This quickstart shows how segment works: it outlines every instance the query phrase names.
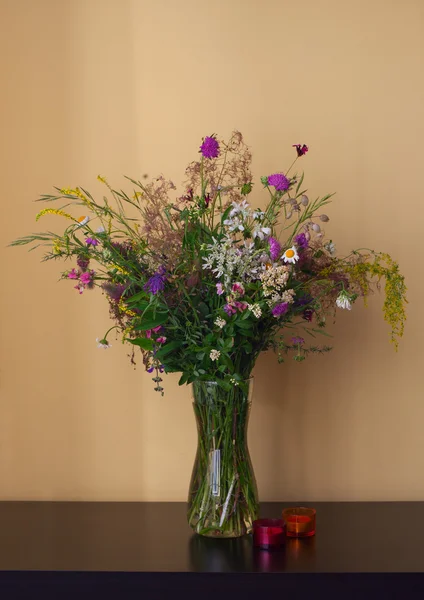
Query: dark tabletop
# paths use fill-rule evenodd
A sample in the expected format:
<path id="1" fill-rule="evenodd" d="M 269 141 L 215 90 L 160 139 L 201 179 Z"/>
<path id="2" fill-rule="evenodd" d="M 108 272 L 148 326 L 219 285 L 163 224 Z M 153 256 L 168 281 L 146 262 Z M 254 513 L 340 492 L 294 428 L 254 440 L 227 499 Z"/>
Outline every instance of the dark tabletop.
<path id="1" fill-rule="evenodd" d="M 203 538 L 191 532 L 186 522 L 186 505 L 181 503 L 0 502 L 0 592 L 3 574 L 16 581 L 23 573 L 78 574 L 146 574 L 153 575 L 177 574 L 199 576 L 203 574 L 251 574 L 296 575 L 415 574 L 424 574 L 424 502 L 373 503 L 314 503 L 317 513 L 317 535 L 308 539 L 288 539 L 284 550 L 271 552 L 255 549 L 250 536 L 232 540 Z M 264 503 L 261 516 L 279 517 L 285 503 Z"/>

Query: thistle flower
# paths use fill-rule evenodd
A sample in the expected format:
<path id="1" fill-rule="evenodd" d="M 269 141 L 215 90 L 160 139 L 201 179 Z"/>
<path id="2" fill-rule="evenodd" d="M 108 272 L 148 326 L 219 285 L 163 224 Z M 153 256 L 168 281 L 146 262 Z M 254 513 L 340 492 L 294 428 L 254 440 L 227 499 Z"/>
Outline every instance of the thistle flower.
<path id="1" fill-rule="evenodd" d="M 200 148 L 200 151 L 203 156 L 208 159 L 217 158 L 219 154 L 219 144 L 215 137 L 211 136 L 206 136 Z"/>
<path id="2" fill-rule="evenodd" d="M 213 349 L 213 351 L 212 349 L 209 356 L 212 361 L 217 361 L 219 358 L 221 354 L 221 352 L 215 349 Z"/>
<path id="3" fill-rule="evenodd" d="M 102 285 L 102 287 L 109 297 L 111 299 L 117 302 L 120 300 L 123 294 L 127 287 L 125 284 L 116 284 L 107 282 Z"/>
<path id="4" fill-rule="evenodd" d="M 296 145 L 291 146 L 296 148 L 296 150 L 298 157 L 300 157 L 304 155 L 310 149 L 305 144 L 301 145 L 302 144 L 296 144 Z"/>
<path id="5" fill-rule="evenodd" d="M 301 233 L 297 235 L 296 235 L 294 239 L 295 242 L 298 247 L 303 249 L 308 247 L 309 242 L 308 238 L 305 233 Z"/>
<path id="6" fill-rule="evenodd" d="M 284 191 L 288 189 L 290 184 L 290 180 L 286 178 L 284 174 L 280 173 L 269 175 L 267 180 L 268 184 L 274 187 L 276 191 Z"/>
<path id="7" fill-rule="evenodd" d="M 88 268 L 90 260 L 87 258 L 81 255 L 77 257 L 77 264 L 80 269 L 84 271 Z"/>
<path id="8" fill-rule="evenodd" d="M 281 246 L 279 242 L 275 238 L 271 237 L 270 237 L 268 241 L 270 249 L 270 254 L 271 260 L 275 262 L 278 258 L 281 251 Z"/>

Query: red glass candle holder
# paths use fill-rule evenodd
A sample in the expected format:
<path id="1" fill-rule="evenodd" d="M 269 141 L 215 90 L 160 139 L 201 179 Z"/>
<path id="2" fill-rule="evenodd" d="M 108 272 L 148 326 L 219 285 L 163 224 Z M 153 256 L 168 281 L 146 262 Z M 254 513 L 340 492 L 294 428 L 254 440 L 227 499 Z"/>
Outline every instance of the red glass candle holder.
<path id="1" fill-rule="evenodd" d="M 316 527 L 316 510 L 312 508 L 298 507 L 293 508 L 288 508 L 283 510 L 282 515 L 284 521 L 286 525 L 286 535 L 289 537 L 309 537 L 315 535 Z"/>
<path id="2" fill-rule="evenodd" d="M 277 549 L 281 547 L 285 540 L 285 531 L 286 527 L 284 521 L 281 519 L 260 519 L 253 522 L 253 542 L 256 547 L 268 550 Z"/>

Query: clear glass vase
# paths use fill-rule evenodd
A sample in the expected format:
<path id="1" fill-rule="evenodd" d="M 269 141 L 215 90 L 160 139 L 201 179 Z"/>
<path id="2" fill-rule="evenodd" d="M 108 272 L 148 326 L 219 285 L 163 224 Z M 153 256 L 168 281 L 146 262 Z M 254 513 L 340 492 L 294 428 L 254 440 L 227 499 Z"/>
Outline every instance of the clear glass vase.
<path id="1" fill-rule="evenodd" d="M 193 404 L 198 430 L 198 446 L 190 484 L 188 503 L 188 522 L 192 529 L 199 534 L 210 537 L 235 538 L 251 532 L 253 520 L 258 518 L 259 507 L 257 485 L 247 445 L 247 432 L 253 385 L 253 377 L 235 386 L 227 392 L 215 382 L 196 381 L 192 384 L 193 396 Z"/>

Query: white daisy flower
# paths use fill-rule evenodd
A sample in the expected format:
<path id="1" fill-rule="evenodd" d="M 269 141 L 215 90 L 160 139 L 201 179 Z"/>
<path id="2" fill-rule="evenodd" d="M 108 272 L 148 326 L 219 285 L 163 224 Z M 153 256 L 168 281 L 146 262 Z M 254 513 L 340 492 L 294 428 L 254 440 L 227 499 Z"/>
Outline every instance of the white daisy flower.
<path id="1" fill-rule="evenodd" d="M 102 339 L 96 338 L 97 346 L 98 348 L 103 349 L 110 349 L 111 347 L 111 345 L 106 339 Z"/>
<path id="2" fill-rule="evenodd" d="M 293 246 L 284 251 L 282 258 L 284 262 L 293 264 L 296 263 L 299 258 L 296 247 L 294 246 Z"/>
<path id="3" fill-rule="evenodd" d="M 345 290 L 341 291 L 336 300 L 336 304 L 339 308 L 349 310 L 351 310 L 352 307 L 351 298 L 350 296 Z"/>
<path id="4" fill-rule="evenodd" d="M 79 228 L 80 227 L 86 225 L 90 220 L 91 219 L 87 216 L 82 216 L 77 219 Z"/>

